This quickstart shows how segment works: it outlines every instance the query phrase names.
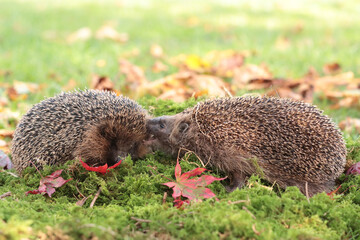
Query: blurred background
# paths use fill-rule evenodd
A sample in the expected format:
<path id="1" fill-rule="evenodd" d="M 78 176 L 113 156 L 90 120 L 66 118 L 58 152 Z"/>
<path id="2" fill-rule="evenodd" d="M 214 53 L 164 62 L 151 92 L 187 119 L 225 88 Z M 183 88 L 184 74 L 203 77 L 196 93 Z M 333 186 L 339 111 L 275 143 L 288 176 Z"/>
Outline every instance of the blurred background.
<path id="1" fill-rule="evenodd" d="M 317 104 L 338 123 L 347 120 L 342 129 L 348 128 L 355 139 L 360 129 L 359 119 L 360 73 L 360 5 L 357 0 L 290 1 L 286 0 L 272 1 L 260 1 L 200 0 L 196 1 L 124 0 L 117 1 L 63 0 L 56 1 L 34 0 L 0 0 L 0 127 L 3 131 L 0 136 L 7 141 L 10 134 L 4 130 L 13 130 L 19 118 L 34 104 L 59 92 L 85 88 L 106 89 L 137 99 L 152 96 L 161 99 L 182 102 L 192 97 L 231 96 L 251 93 L 292 98 Z"/>

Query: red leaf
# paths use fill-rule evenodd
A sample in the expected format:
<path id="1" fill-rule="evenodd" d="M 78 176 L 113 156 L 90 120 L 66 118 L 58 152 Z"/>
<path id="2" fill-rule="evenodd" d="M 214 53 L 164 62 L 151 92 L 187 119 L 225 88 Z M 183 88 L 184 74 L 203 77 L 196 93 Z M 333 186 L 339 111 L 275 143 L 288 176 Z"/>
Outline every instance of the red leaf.
<path id="1" fill-rule="evenodd" d="M 0 168 L 5 168 L 3 169 L 7 170 L 12 168 L 12 163 L 9 157 L 1 150 L 0 151 Z"/>
<path id="2" fill-rule="evenodd" d="M 36 190 L 32 190 L 28 191 L 25 193 L 26 195 L 31 194 L 39 194 L 40 192 L 37 188 Z"/>
<path id="3" fill-rule="evenodd" d="M 174 200 L 174 206 L 178 208 L 181 208 L 184 204 L 188 204 L 191 202 L 188 200 L 181 200 L 181 198 L 178 198 Z"/>
<path id="4" fill-rule="evenodd" d="M 49 198 L 55 192 L 55 188 L 61 187 L 62 186 L 69 181 L 73 179 L 64 180 L 62 177 L 59 177 L 61 174 L 63 170 L 59 170 L 52 173 L 52 174 L 45 177 L 40 180 L 40 184 L 38 189 L 30 191 L 28 191 L 25 193 L 26 195 L 31 194 L 39 194 L 43 195 L 48 194 Z"/>
<path id="5" fill-rule="evenodd" d="M 122 158 L 119 162 L 108 168 L 109 169 L 113 169 L 121 164 L 122 160 Z"/>
<path id="6" fill-rule="evenodd" d="M 202 173 L 208 169 L 202 168 L 196 168 L 192 170 L 181 175 L 180 179 L 176 179 L 179 180 L 186 180 L 190 177 L 196 176 L 201 174 Z"/>
<path id="7" fill-rule="evenodd" d="M 86 170 L 91 171 L 102 173 L 103 175 L 108 172 L 110 171 L 107 169 L 112 169 L 116 167 L 121 164 L 122 160 L 119 161 L 119 162 L 114 165 L 110 167 L 108 167 L 107 162 L 105 165 L 97 167 L 91 167 L 84 162 L 80 159 L 79 159 L 82 165 Z"/>
<path id="8" fill-rule="evenodd" d="M 347 175 L 353 174 L 354 175 L 360 174 L 360 162 L 358 162 L 356 163 L 349 168 L 346 172 Z"/>
<path id="9" fill-rule="evenodd" d="M 60 176 L 63 170 L 58 170 L 54 172 L 50 175 L 46 177 L 55 178 L 56 178 Z"/>
<path id="10" fill-rule="evenodd" d="M 341 187 L 341 185 L 339 185 L 336 189 L 326 194 L 332 199 L 333 199 L 334 196 L 338 191 Z"/>
<path id="11" fill-rule="evenodd" d="M 217 180 L 222 180 L 226 178 L 217 178 L 210 175 L 204 175 L 200 177 L 195 177 L 196 176 L 202 174 L 207 169 L 203 168 L 196 168 L 181 175 L 181 168 L 178 159 L 175 169 L 175 173 L 176 181 L 172 182 L 168 182 L 163 184 L 174 190 L 172 196 L 175 200 L 174 199 L 175 206 L 179 208 L 183 205 L 184 201 L 181 200 L 181 196 L 189 199 L 185 201 L 194 200 L 199 200 L 202 198 L 210 198 L 216 196 L 210 189 L 206 188 L 206 186 Z M 190 177 L 194 177 L 196 178 L 189 179 Z"/>
<path id="12" fill-rule="evenodd" d="M 90 171 L 99 172 L 103 174 L 105 174 L 107 171 L 108 165 L 106 164 L 102 166 L 96 167 L 91 167 L 84 162 L 80 159 L 79 159 L 82 165 L 86 170 Z"/>
<path id="13" fill-rule="evenodd" d="M 181 175 L 181 167 L 179 163 L 179 159 L 177 159 L 177 163 L 175 169 L 175 178 L 178 179 Z"/>
<path id="14" fill-rule="evenodd" d="M 205 188 L 202 195 L 201 196 L 206 199 L 209 198 L 215 197 L 216 196 L 209 188 Z"/>

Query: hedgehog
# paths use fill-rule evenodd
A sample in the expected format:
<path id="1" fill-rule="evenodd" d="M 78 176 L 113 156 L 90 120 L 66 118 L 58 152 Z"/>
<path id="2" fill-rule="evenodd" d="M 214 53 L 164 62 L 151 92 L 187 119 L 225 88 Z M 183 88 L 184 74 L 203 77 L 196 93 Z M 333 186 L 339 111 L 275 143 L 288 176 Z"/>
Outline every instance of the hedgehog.
<path id="1" fill-rule="evenodd" d="M 310 196 L 323 191 L 328 192 L 334 188 L 335 181 L 344 170 L 346 162 L 346 149 L 344 140 L 341 133 L 329 117 L 325 116 L 319 109 L 307 103 L 285 99 L 266 97 L 247 97 L 224 98 L 209 100 L 199 103 L 194 107 L 172 116 L 164 116 L 151 119 L 147 122 L 147 128 L 152 137 L 150 145 L 155 150 L 159 150 L 176 155 L 180 149 L 186 149 L 195 153 L 201 160 L 226 173 L 229 177 L 231 183 L 225 188 L 230 192 L 243 186 L 250 175 L 257 174 L 271 183 L 277 183 L 282 189 L 291 186 L 297 186 L 303 194 Z"/>
<path id="2" fill-rule="evenodd" d="M 11 148 L 13 164 L 19 174 L 27 167 L 34 165 L 40 168 L 46 165 L 62 164 L 78 157 L 91 166 L 97 166 L 107 164 L 111 166 L 129 154 L 134 158 L 142 157 L 149 149 L 143 144 L 146 137 L 146 120 L 148 116 L 147 112 L 133 100 L 108 91 L 86 90 L 65 93 L 46 99 L 32 107 L 21 119 L 15 130 Z"/>

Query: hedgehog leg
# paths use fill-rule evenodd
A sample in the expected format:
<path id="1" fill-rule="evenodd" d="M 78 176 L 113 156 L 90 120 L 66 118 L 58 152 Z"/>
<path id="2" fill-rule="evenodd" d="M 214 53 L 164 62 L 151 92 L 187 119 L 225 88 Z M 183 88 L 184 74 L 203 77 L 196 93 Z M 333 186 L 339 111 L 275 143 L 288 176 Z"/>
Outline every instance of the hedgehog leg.
<path id="1" fill-rule="evenodd" d="M 232 192 L 237 188 L 239 188 L 239 189 L 243 187 L 245 183 L 246 177 L 246 175 L 244 173 L 240 172 L 230 172 L 229 174 L 230 184 L 224 188 L 227 190 L 225 191 Z"/>

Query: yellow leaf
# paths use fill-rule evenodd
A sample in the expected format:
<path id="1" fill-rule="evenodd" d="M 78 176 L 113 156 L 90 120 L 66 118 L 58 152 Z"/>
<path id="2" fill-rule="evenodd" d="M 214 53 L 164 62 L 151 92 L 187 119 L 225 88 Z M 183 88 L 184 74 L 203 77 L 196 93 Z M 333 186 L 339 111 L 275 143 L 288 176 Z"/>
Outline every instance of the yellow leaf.
<path id="1" fill-rule="evenodd" d="M 185 61 L 185 65 L 191 70 L 203 70 L 210 67 L 210 64 L 206 61 L 202 60 L 199 56 L 195 55 L 188 55 Z"/>

